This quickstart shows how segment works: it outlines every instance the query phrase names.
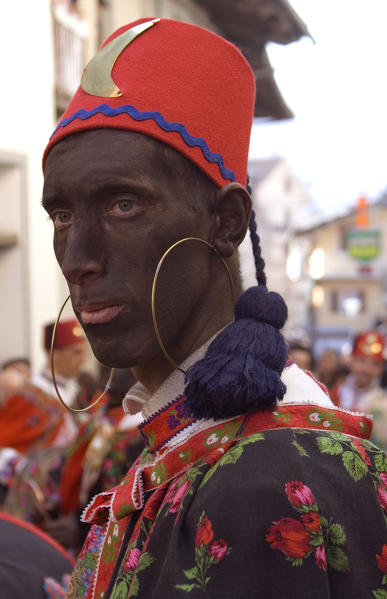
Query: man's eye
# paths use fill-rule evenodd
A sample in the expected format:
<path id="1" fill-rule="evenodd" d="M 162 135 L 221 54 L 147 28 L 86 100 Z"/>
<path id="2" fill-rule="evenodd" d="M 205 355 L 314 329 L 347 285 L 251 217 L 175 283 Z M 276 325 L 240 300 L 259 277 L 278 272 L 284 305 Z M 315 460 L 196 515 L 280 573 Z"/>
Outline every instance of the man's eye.
<path id="1" fill-rule="evenodd" d="M 58 211 L 51 215 L 55 228 L 59 229 L 62 228 L 71 223 L 72 219 L 72 214 L 68 212 L 64 211 Z"/>
<path id="2" fill-rule="evenodd" d="M 115 201 L 108 211 L 111 215 L 119 217 L 131 216 L 130 217 L 135 215 L 142 210 L 141 206 L 138 201 L 128 198 L 124 198 L 119 200 Z"/>
<path id="3" fill-rule="evenodd" d="M 118 201 L 116 205 L 119 209 L 120 211 L 124 212 L 128 212 L 132 210 L 134 206 L 134 202 L 132 200 L 124 199 L 119 201 Z"/>

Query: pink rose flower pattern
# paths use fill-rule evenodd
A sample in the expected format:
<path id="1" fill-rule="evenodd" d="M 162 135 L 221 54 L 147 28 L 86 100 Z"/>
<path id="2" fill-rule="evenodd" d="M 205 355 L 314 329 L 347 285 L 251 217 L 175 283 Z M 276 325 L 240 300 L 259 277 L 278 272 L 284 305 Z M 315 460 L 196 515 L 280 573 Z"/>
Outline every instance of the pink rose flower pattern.
<path id="1" fill-rule="evenodd" d="M 324 545 L 319 545 L 321 546 L 318 546 L 315 553 L 315 557 L 316 563 L 321 569 L 325 571 L 327 568 L 326 556 L 325 549 Z"/>
<path id="2" fill-rule="evenodd" d="M 182 475 L 173 482 L 170 485 L 163 501 L 162 506 L 169 503 L 171 504 L 169 509 L 167 513 L 179 513 L 181 509 L 184 498 L 190 488 L 192 483 L 187 479 L 181 483 L 185 476 L 186 475 Z"/>
<path id="3" fill-rule="evenodd" d="M 140 550 L 137 548 L 132 548 L 129 552 L 126 560 L 124 564 L 124 571 L 127 572 L 131 570 L 133 570 L 137 567 L 141 554 Z"/>
<path id="4" fill-rule="evenodd" d="M 385 472 L 381 472 L 380 475 L 380 477 L 384 486 L 387 487 L 387 473 Z"/>
<path id="5" fill-rule="evenodd" d="M 315 503 L 315 499 L 313 494 L 309 487 L 305 485 L 300 481 L 289 481 L 285 486 L 286 493 L 290 502 L 296 507 L 300 507 L 302 505 L 311 506 Z"/>
<path id="6" fill-rule="evenodd" d="M 227 543 L 222 539 L 217 540 L 219 541 L 214 541 L 211 545 L 208 552 L 212 556 L 218 561 L 222 560 L 227 553 L 228 548 Z"/>
<path id="7" fill-rule="evenodd" d="M 346 540 L 346 535 L 343 527 L 329 519 L 319 515 L 318 508 L 314 495 L 310 488 L 301 481 L 288 481 L 285 485 L 285 492 L 291 504 L 301 515 L 301 520 L 286 517 L 272 523 L 266 536 L 266 540 L 272 549 L 280 549 L 294 565 L 301 566 L 304 560 L 314 553 L 316 565 L 321 569 L 325 571 L 328 565 L 337 571 L 344 571 L 348 569 L 348 558 L 342 548 Z M 327 559 L 326 549 L 333 547 Z"/>
<path id="8" fill-rule="evenodd" d="M 386 510 L 387 508 L 387 490 L 380 486 L 378 486 L 377 491 L 377 495 L 380 503 L 382 507 Z"/>
<path id="9" fill-rule="evenodd" d="M 184 497 L 190 486 L 190 484 L 188 480 L 186 480 L 176 491 L 176 492 L 172 500 L 172 503 L 169 511 L 172 513 L 175 513 L 179 511 L 182 501 Z"/>
<path id="10" fill-rule="evenodd" d="M 185 591 L 191 591 L 194 587 L 206 592 L 207 586 L 211 579 L 208 575 L 209 568 L 222 560 L 231 552 L 231 548 L 223 538 L 213 541 L 214 533 L 211 521 L 206 515 L 204 510 L 199 519 L 195 541 L 195 566 L 187 570 L 183 570 L 184 575 L 187 580 L 187 583 L 175 585 L 177 589 Z"/>

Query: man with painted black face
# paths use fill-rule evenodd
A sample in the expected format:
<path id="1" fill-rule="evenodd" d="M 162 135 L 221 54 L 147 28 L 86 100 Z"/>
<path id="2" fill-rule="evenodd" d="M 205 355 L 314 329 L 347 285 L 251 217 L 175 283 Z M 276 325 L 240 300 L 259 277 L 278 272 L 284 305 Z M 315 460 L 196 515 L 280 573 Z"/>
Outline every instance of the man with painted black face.
<path id="1" fill-rule="evenodd" d="M 44 206 L 54 222 L 54 251 L 69 285 L 73 306 L 98 360 L 112 367 L 131 367 L 138 382 L 125 397 L 141 403 L 144 421 L 140 428 L 147 447 L 118 487 L 95 497 L 82 516 L 92 527 L 74 571 L 67 597 L 105 599 L 180 597 L 308 597 L 321 598 L 364 597 L 383 590 L 383 572 L 387 562 L 384 516 L 387 475 L 387 464 L 382 453 L 366 440 L 371 426 L 369 418 L 336 409 L 318 385 L 287 358 L 287 348 L 279 331 L 286 319 L 286 305 L 278 295 L 267 291 L 258 237 L 247 190 L 247 157 L 255 94 L 254 75 L 240 52 L 225 40 L 201 28 L 176 21 L 156 19 L 133 22 L 114 33 L 86 68 L 79 88 L 49 142 L 44 155 Z M 259 285 L 242 293 L 236 250 L 249 226 Z"/>

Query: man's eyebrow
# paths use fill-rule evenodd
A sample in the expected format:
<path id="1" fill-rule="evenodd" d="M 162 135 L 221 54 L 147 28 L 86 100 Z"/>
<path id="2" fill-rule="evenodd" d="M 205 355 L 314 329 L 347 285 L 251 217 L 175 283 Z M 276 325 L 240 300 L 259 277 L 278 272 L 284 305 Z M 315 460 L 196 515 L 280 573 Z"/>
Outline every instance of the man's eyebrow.
<path id="1" fill-rule="evenodd" d="M 150 184 L 126 177 L 120 177 L 115 177 L 99 182 L 95 182 L 90 185 L 88 190 L 91 194 L 95 193 L 96 194 L 103 193 L 107 191 L 113 191 L 130 190 L 134 192 L 152 194 L 156 189 Z"/>
<path id="2" fill-rule="evenodd" d="M 50 194 L 44 194 L 43 192 L 41 199 L 41 204 L 44 209 L 47 210 L 50 208 L 57 206 L 57 205 L 65 203 L 63 200 L 56 195 Z"/>

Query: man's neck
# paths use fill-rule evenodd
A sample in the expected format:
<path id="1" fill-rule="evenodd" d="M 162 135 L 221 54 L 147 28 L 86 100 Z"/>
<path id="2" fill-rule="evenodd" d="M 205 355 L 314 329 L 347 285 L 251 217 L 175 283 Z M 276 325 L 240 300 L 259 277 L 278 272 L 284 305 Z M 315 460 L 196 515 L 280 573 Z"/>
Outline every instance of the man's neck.
<path id="1" fill-rule="evenodd" d="M 166 343 L 166 350 L 176 364 L 180 364 L 225 326 L 233 320 L 233 301 L 225 274 L 221 272 L 221 277 L 214 277 L 212 285 L 208 289 L 206 293 L 197 304 L 185 323 L 179 331 L 176 337 Z M 133 368 L 132 371 L 137 381 L 141 382 L 152 395 L 157 390 L 174 369 L 160 349 L 149 361 Z"/>
<path id="2" fill-rule="evenodd" d="M 196 331 L 196 327 L 192 327 L 188 334 L 179 335 L 179 340 L 171 345 L 172 350 L 167 349 L 172 359 L 179 365 L 183 362 L 199 348 L 203 345 L 219 331 L 231 321 L 228 319 L 214 317 L 212 321 L 202 325 Z M 172 372 L 175 368 L 160 351 L 159 355 L 148 363 L 146 363 L 132 369 L 133 374 L 138 382 L 142 383 L 149 393 L 153 395 Z"/>

